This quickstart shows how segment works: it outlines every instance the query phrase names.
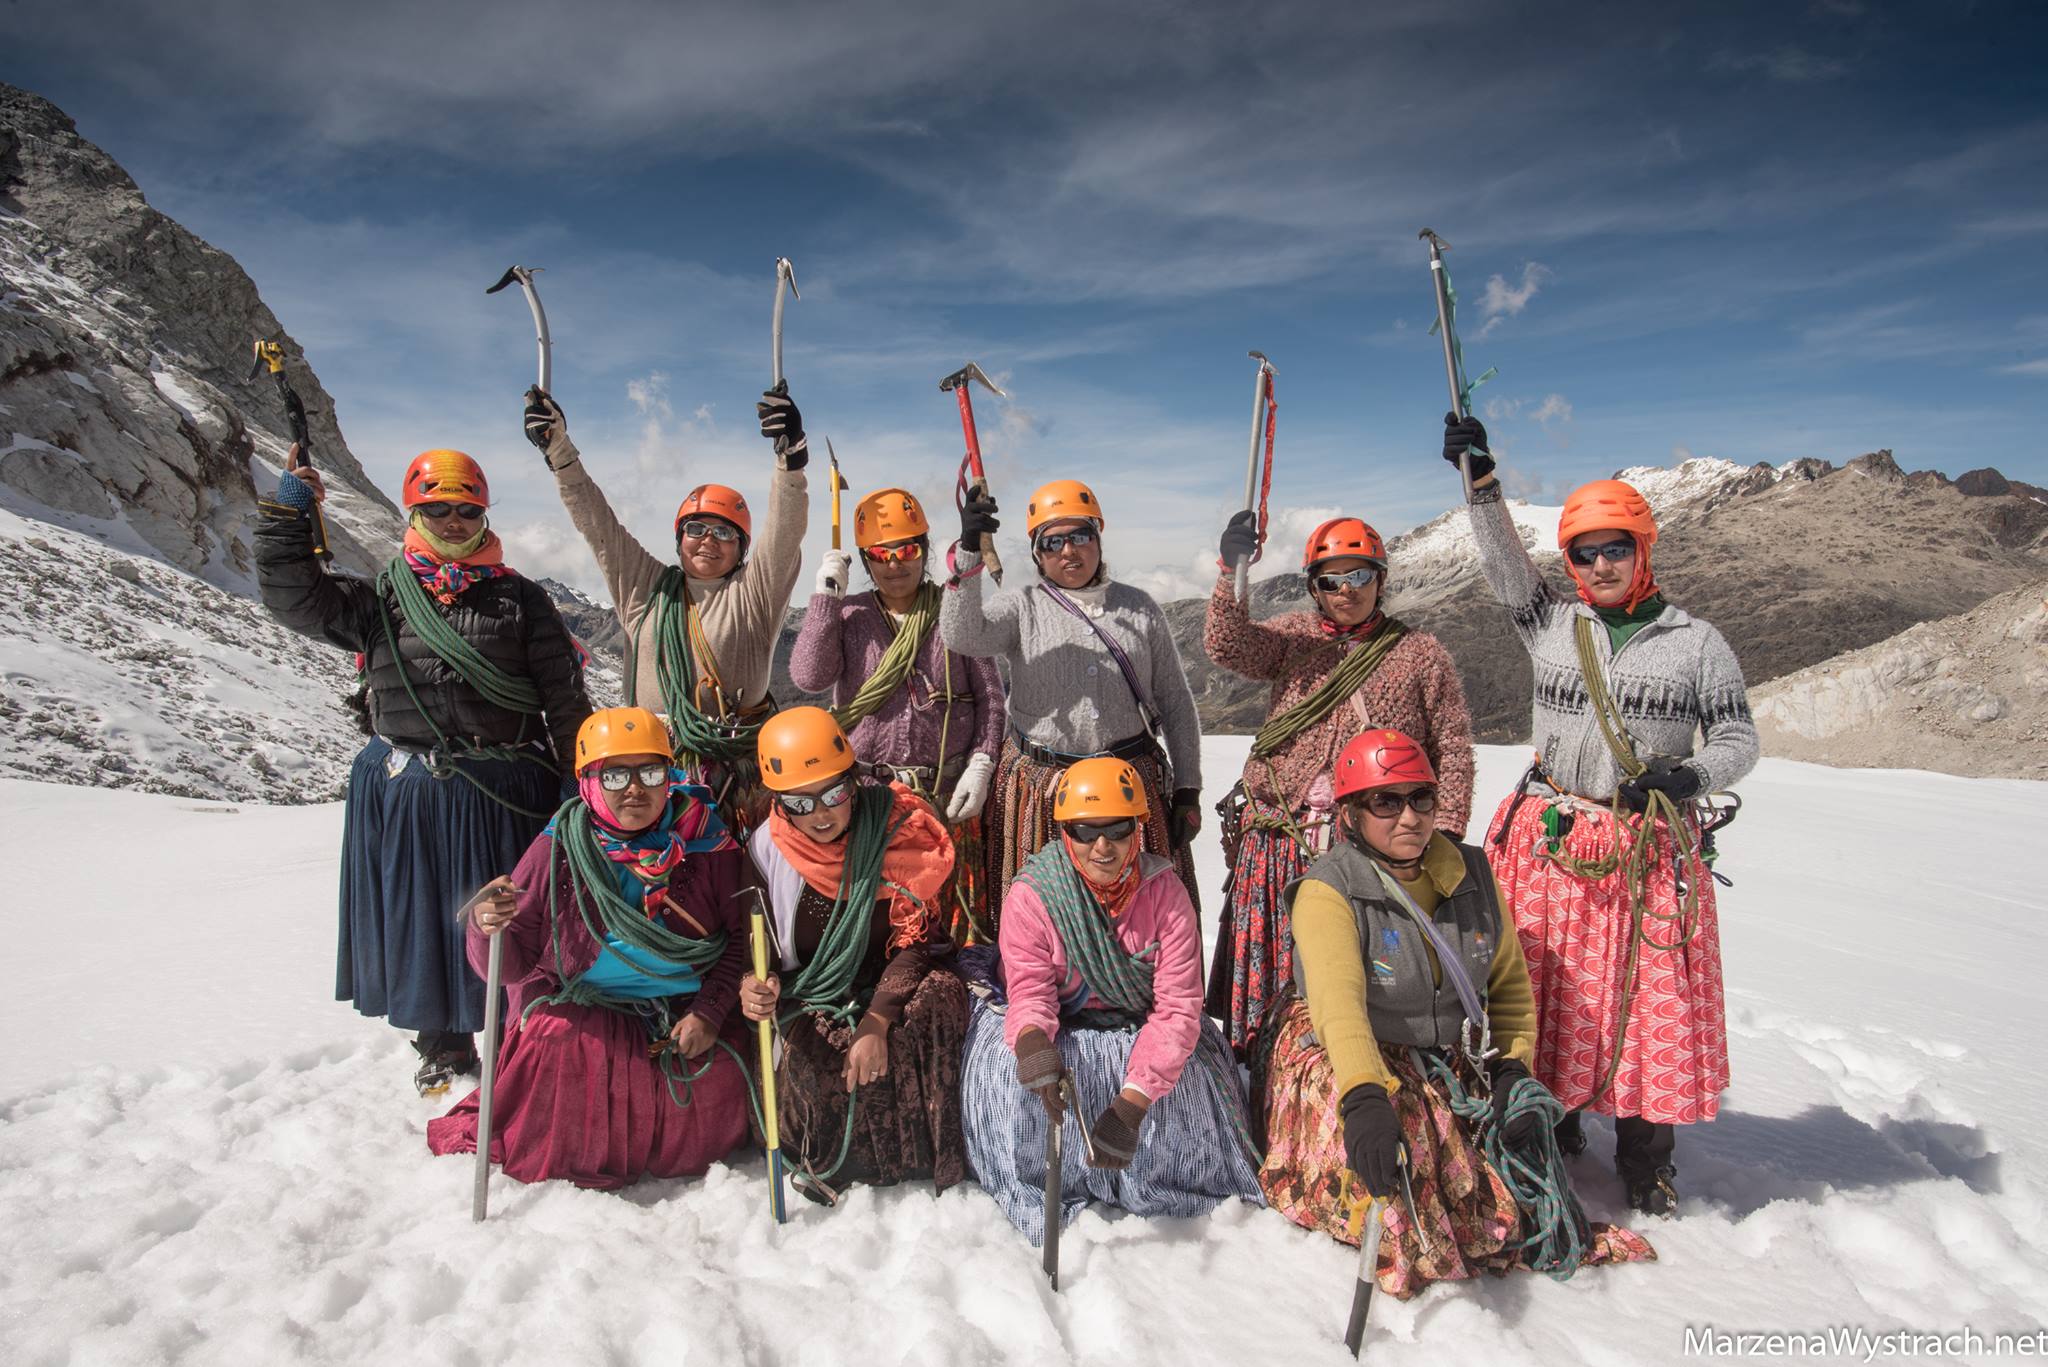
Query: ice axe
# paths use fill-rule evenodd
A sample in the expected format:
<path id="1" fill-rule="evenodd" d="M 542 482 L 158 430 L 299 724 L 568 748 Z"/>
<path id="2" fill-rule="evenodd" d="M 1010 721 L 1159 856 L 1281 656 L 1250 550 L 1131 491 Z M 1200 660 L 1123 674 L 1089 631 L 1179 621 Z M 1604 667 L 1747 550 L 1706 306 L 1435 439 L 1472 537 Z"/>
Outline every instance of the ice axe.
<path id="1" fill-rule="evenodd" d="M 514 265 L 493 285 L 487 288 L 486 294 L 500 292 L 515 281 L 520 284 L 533 317 L 537 334 L 538 358 L 538 389 L 552 396 L 551 340 L 547 319 L 532 278 L 543 269 Z"/>
<path id="2" fill-rule="evenodd" d="M 1368 1203 L 1361 1235 L 1361 1253 L 1344 1341 L 1353 1358 L 1359 1357 L 1373 1293 L 1376 1283 L 1378 1254 L 1383 1230 L 1381 1202 L 1375 1199 Z"/>
<path id="3" fill-rule="evenodd" d="M 258 338 L 253 345 L 254 361 L 246 379 L 253 380 L 267 368 L 283 403 L 293 443 L 297 446 L 300 460 L 308 467 L 312 466 L 310 433 L 303 404 L 286 372 L 284 349 L 279 342 Z M 332 553 L 327 543 L 323 517 L 317 499 L 308 508 L 313 536 L 313 552 L 317 560 L 324 564 L 332 561 Z"/>
<path id="4" fill-rule="evenodd" d="M 1244 501 L 1244 511 L 1260 511 L 1258 549 L 1238 563 L 1235 570 L 1234 592 L 1238 598 L 1248 600 L 1250 564 L 1262 553 L 1264 540 L 1263 507 L 1271 482 L 1276 422 L 1276 405 L 1274 399 L 1274 377 L 1277 371 L 1262 352 L 1253 349 L 1247 353 L 1259 363 L 1255 376 L 1254 402 Z M 1263 482 L 1261 477 L 1263 445 Z"/>
<path id="5" fill-rule="evenodd" d="M 772 1218 L 779 1224 L 786 1222 L 787 1214 L 784 1197 L 784 1169 L 779 1140 L 779 1120 L 774 1067 L 774 1026 L 770 1020 L 758 1022 L 758 1035 L 763 1137 L 769 1165 L 770 1183 L 769 1201 Z M 769 939 L 764 903 L 760 887 L 744 888 L 739 896 L 752 896 L 754 907 L 749 918 L 754 976 L 764 983 L 768 975 Z"/>
<path id="6" fill-rule="evenodd" d="M 966 450 L 957 491 L 967 497 L 987 496 L 988 490 L 970 394 L 970 382 L 979 382 L 998 396 L 1008 397 L 976 363 L 971 362 L 939 381 L 940 390 L 954 393 L 958 404 Z M 992 535 L 983 532 L 980 552 L 991 578 L 999 585 L 1002 580 L 1002 567 Z"/>
<path id="7" fill-rule="evenodd" d="M 826 439 L 831 473 L 831 548 L 835 551 L 842 550 L 842 517 L 841 496 L 849 487 L 842 474 L 829 435 Z"/>
<path id="8" fill-rule="evenodd" d="M 493 1102 L 498 1043 L 504 933 L 503 929 L 489 937 L 486 977 L 486 1008 L 481 1061 L 472 1216 L 473 1222 L 482 1222 L 487 1218 L 490 1168 L 490 1147 L 493 1125 Z M 458 920 L 467 919 L 473 923 L 476 905 L 483 895 L 481 891 L 458 911 Z M 516 893 L 524 890 L 516 887 L 510 890 Z"/>
<path id="9" fill-rule="evenodd" d="M 785 392 L 783 360 L 783 319 L 785 304 L 785 286 L 789 296 L 799 299 L 792 263 L 788 257 L 777 257 L 776 262 L 776 279 L 772 319 L 772 389 L 778 393 Z"/>
<path id="10" fill-rule="evenodd" d="M 1494 374 L 1491 369 L 1469 384 L 1462 375 L 1462 350 L 1455 333 L 1455 300 L 1442 254 L 1450 246 L 1430 228 L 1424 228 L 1417 237 L 1428 242 L 1438 317 L 1437 329 L 1442 345 L 1452 411 L 1460 421 L 1469 415 L 1470 392 Z M 1460 454 L 1460 472 L 1467 503 L 1472 495 L 1469 450 Z"/>

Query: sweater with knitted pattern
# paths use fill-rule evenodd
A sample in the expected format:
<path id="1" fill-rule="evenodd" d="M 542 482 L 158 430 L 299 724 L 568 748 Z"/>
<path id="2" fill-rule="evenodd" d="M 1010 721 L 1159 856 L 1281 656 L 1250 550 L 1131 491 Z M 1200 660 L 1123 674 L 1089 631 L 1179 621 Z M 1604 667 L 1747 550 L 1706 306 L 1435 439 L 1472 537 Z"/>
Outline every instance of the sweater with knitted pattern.
<path id="1" fill-rule="evenodd" d="M 1034 582 L 988 598 L 985 575 L 971 575 L 944 592 L 939 629 L 947 647 L 965 656 L 1000 659 L 1010 683 L 1009 710 L 1011 727 L 1036 745 L 1061 754 L 1093 756 L 1145 732 L 1143 718 L 1115 659 L 1089 624 L 1076 618 Z M 1200 728 L 1192 693 L 1164 613 L 1147 593 L 1113 580 L 1096 591 L 1070 591 L 1067 596 L 1124 650 L 1159 719 L 1176 789 L 1201 787 Z"/>
<path id="2" fill-rule="evenodd" d="M 1739 661 L 1714 627 L 1672 605 L 1613 650 L 1606 626 L 1591 607 L 1552 586 L 1540 573 L 1522 542 L 1497 483 L 1474 490 L 1470 511 L 1484 577 L 1509 615 L 1532 660 L 1534 676 L 1533 742 L 1549 779 L 1563 789 L 1603 802 L 1611 797 L 1622 777 L 1592 708 L 1576 645 L 1575 625 L 1581 618 L 1593 623 L 1595 651 L 1639 759 L 1659 755 L 1682 760 L 1702 778 L 1702 791 L 1726 790 L 1749 773 L 1760 755 Z"/>
<path id="3" fill-rule="evenodd" d="M 1459 837 L 1467 830 L 1476 764 L 1470 736 L 1471 716 L 1452 656 L 1432 634 L 1410 630 L 1355 694 L 1267 758 L 1248 758 L 1242 779 L 1249 795 L 1298 815 L 1305 809 L 1314 780 L 1329 773 L 1343 745 L 1364 730 L 1381 727 L 1396 729 L 1420 742 L 1440 780 L 1437 827 Z M 1314 611 L 1298 611 L 1255 621 L 1235 592 L 1232 573 L 1221 575 L 1208 607 L 1204 647 L 1215 664 L 1247 678 L 1272 681 L 1268 719 L 1301 702 L 1318 687 L 1354 644 L 1327 635 Z"/>

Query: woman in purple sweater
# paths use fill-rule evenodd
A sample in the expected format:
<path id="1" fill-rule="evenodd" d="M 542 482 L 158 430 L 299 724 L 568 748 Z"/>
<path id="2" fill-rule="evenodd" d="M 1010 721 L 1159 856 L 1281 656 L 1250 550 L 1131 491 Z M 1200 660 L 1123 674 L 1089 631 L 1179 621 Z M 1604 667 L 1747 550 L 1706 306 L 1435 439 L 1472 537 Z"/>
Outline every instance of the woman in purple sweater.
<path id="1" fill-rule="evenodd" d="M 943 813 L 960 858 L 940 900 L 956 944 L 988 941 L 987 892 L 979 880 L 980 816 L 1002 741 L 1006 697 L 994 660 L 967 657 L 946 649 L 936 629 L 941 593 L 927 575 L 930 545 L 928 521 L 917 499 L 905 490 L 888 487 L 865 496 L 855 507 L 855 540 L 874 590 L 847 597 L 851 558 L 841 550 L 828 551 L 790 659 L 791 678 L 801 689 L 830 695 L 835 717 L 847 731 L 860 760 L 880 767 Z"/>
<path id="2" fill-rule="evenodd" d="M 526 1183 L 562 1177 L 585 1187 L 614 1188 L 641 1178 L 699 1175 L 747 1138 L 749 1083 L 733 1045 L 720 1040 L 738 994 L 749 948 L 735 896 L 748 877 L 747 862 L 700 787 L 682 783 L 664 723 L 645 708 L 615 708 L 595 712 L 579 730 L 575 746 L 580 797 L 566 802 L 509 876 L 495 879 L 474 900 L 468 933 L 468 960 L 482 977 L 492 936 L 505 935 L 502 968 L 511 1014 L 496 1069 L 492 1154 L 508 1175 Z M 478 1099 L 474 1093 L 426 1128 L 435 1154 L 475 1153 Z"/>

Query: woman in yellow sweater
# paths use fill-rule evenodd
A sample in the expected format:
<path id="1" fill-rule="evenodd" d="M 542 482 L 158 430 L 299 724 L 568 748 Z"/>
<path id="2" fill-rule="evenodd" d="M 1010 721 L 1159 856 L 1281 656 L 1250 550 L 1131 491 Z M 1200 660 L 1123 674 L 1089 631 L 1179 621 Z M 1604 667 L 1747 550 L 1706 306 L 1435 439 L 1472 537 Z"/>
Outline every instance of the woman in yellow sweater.
<path id="1" fill-rule="evenodd" d="M 1577 1205 L 1549 1130 L 1562 1109 L 1529 1074 L 1536 1020 L 1527 967 L 1484 852 L 1435 831 L 1438 779 L 1422 746 L 1400 732 L 1373 729 L 1350 741 L 1332 774 L 1341 839 L 1282 894 L 1290 905 L 1298 998 L 1281 1011 L 1264 1070 L 1268 1153 L 1259 1178 L 1270 1203 L 1297 1223 L 1356 1244 L 1377 1198 L 1384 1230 L 1377 1276 L 1382 1290 L 1405 1300 L 1427 1283 L 1529 1265 L 1564 1276 L 1581 1264 L 1654 1258 L 1647 1242 L 1627 1231 L 1588 1224 Z M 1524 1215 L 1541 1206 L 1555 1213 L 1540 1224 Z"/>

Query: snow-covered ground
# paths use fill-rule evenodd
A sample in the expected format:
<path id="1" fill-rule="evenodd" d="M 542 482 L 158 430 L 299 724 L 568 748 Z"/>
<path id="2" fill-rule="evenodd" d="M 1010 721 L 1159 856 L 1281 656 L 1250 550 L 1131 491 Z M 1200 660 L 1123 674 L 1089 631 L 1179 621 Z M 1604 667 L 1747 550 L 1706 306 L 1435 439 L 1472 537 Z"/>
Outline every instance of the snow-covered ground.
<path id="1" fill-rule="evenodd" d="M 975 1188 L 860 1190 L 834 1212 L 795 1201 L 790 1225 L 769 1225 L 758 1159 L 613 1195 L 495 1180 L 491 1220 L 469 1222 L 470 1160 L 429 1157 L 422 1129 L 439 1107 L 411 1095 L 411 1055 L 396 1033 L 331 1001 L 337 806 L 280 809 L 0 780 L 10 894 L 0 915 L 12 971 L 0 1004 L 0 1363 L 731 1363 L 1337 1363 L 1355 1256 L 1266 1212 L 1233 1205 L 1204 1221 L 1146 1222 L 1091 1212 L 1067 1235 L 1062 1293 L 1047 1290 L 1034 1254 Z M 1681 1135 L 1682 1218 L 1650 1227 L 1661 1261 L 1554 1282 L 1530 1276 L 1431 1289 L 1414 1303 L 1376 1302 L 1366 1352 L 1377 1362 L 1614 1363 L 1680 1361 L 1686 1328 L 2031 1331 L 2048 1305 L 2037 1011 L 2048 933 L 2040 833 L 2048 828 L 2048 784 L 1766 763 L 1746 785 L 1744 817 L 1724 838 L 1723 927 L 1736 1084 L 1717 1123 Z M 1578 1187 L 1596 1219 L 1620 1213 L 1605 1124 L 1597 1124 Z M 1484 748 L 1480 790 L 1489 804 L 1512 782 L 1521 752 Z M 1208 742 L 1212 786 L 1234 773 L 1245 739 Z M 1213 836 L 1202 851 L 1206 887 L 1221 885 Z"/>

